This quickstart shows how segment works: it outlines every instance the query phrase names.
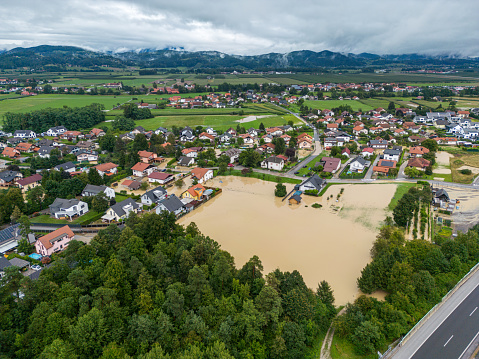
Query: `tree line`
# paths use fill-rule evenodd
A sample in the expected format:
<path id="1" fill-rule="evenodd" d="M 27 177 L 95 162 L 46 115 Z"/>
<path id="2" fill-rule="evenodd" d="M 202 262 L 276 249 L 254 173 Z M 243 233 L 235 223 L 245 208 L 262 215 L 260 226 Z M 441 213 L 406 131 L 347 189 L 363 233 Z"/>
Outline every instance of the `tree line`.
<path id="1" fill-rule="evenodd" d="M 100 104 L 95 103 L 84 107 L 72 108 L 68 107 L 60 108 L 50 108 L 24 113 L 17 113 L 7 112 L 4 116 L 4 121 L 3 130 L 6 132 L 13 132 L 17 130 L 31 130 L 37 133 L 45 132 L 51 127 L 63 125 L 69 130 L 78 130 L 86 128 L 91 128 L 105 120 L 104 106 Z"/>

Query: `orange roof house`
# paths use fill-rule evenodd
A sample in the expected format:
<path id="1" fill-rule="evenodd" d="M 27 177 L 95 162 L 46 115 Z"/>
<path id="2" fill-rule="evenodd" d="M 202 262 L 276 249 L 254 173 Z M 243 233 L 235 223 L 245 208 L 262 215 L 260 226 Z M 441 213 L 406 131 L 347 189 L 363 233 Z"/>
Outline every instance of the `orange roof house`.
<path id="1" fill-rule="evenodd" d="M 415 167 L 420 169 L 424 169 L 430 165 L 430 161 L 427 160 L 421 157 L 416 157 L 410 159 L 407 164 L 408 167 Z"/>
<path id="2" fill-rule="evenodd" d="M 46 235 L 39 238 L 35 243 L 35 248 L 37 253 L 45 256 L 53 254 L 54 252 L 58 252 L 66 248 L 68 244 L 74 237 L 74 233 L 68 225 L 66 225 Z"/>
<path id="3" fill-rule="evenodd" d="M 194 185 L 187 190 L 181 194 L 181 198 L 191 198 L 197 200 L 199 200 L 203 194 L 206 189 L 205 187 L 200 184 L 196 184 L 198 185 Z"/>
<path id="4" fill-rule="evenodd" d="M 99 174 L 103 176 L 104 175 L 111 176 L 115 174 L 116 174 L 118 165 L 115 164 L 111 162 L 107 162 L 109 163 L 105 163 L 97 165 L 92 168 L 95 168 L 99 173 Z"/>
<path id="5" fill-rule="evenodd" d="M 426 148 L 422 146 L 416 146 L 410 148 L 409 152 L 412 158 L 413 157 L 421 157 L 425 154 L 429 153 L 430 152 L 429 149 Z"/>
<path id="6" fill-rule="evenodd" d="M 9 147 L 5 147 L 5 148 L 2 153 L 2 156 L 10 157 L 11 158 L 15 158 L 20 156 L 20 152 L 17 149 Z"/>

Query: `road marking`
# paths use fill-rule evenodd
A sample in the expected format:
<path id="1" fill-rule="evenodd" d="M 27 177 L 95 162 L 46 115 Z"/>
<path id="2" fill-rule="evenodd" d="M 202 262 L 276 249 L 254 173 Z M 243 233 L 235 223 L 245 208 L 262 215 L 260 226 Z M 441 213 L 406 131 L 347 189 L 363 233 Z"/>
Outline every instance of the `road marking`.
<path id="1" fill-rule="evenodd" d="M 453 337 L 453 334 L 447 341 L 444 345 L 444 348 L 446 346 Z"/>
<path id="2" fill-rule="evenodd" d="M 436 327 L 422 342 L 410 356 L 409 358 L 412 358 L 416 353 L 423 345 L 445 321 L 462 303 L 479 285 L 479 283 L 477 283 L 467 294 L 458 304 L 454 306 L 450 312 Z M 438 303 L 439 304 L 443 302 Z"/>
<path id="3" fill-rule="evenodd" d="M 479 333 L 479 332 L 478 332 L 467 346 L 458 358 L 458 359 L 462 359 L 461 358 L 467 350 L 475 340 L 478 337 Z"/>
<path id="4" fill-rule="evenodd" d="M 471 313 L 469 316 L 471 317 L 478 308 L 479 307 L 475 307 L 475 308 Z"/>

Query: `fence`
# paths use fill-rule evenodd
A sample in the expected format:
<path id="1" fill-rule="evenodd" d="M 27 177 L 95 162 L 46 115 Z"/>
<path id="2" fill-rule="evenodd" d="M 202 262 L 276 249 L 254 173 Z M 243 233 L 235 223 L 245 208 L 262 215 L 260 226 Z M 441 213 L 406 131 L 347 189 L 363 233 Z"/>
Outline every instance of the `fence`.
<path id="1" fill-rule="evenodd" d="M 391 347 L 383 354 L 379 356 L 380 359 L 384 359 L 391 358 L 399 349 L 402 345 L 406 343 L 415 332 L 420 329 L 425 322 L 452 296 L 467 280 L 479 270 L 479 263 L 477 263 L 442 299 L 442 300 L 431 309 L 407 334 L 403 336 L 398 345 L 391 350 Z"/>

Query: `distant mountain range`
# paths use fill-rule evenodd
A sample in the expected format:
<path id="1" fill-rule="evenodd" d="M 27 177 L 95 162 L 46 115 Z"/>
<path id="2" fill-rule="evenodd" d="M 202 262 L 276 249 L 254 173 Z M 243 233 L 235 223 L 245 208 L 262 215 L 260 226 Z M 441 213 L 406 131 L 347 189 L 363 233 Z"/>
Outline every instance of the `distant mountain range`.
<path id="1" fill-rule="evenodd" d="M 120 67 L 133 66 L 147 68 L 167 68 L 182 67 L 202 69 L 240 68 L 254 70 L 308 69 L 327 68 L 352 68 L 379 67 L 396 65 L 409 67 L 435 65 L 475 66 L 479 64 L 479 58 L 464 58 L 453 55 L 439 56 L 432 56 L 416 54 L 390 55 L 379 55 L 367 53 L 355 54 L 346 54 L 328 51 L 317 52 L 306 50 L 283 53 L 272 53 L 248 56 L 232 55 L 214 51 L 203 51 L 191 52 L 180 49 L 167 49 L 159 50 L 143 49 L 135 51 L 107 53 L 87 50 L 79 47 L 42 45 L 37 47 L 23 48 L 19 47 L 6 51 L 0 51 L 0 69 L 10 69 L 24 67 L 39 69 L 48 66 L 61 66 L 73 65 L 86 67 L 106 65 L 113 67 Z"/>

